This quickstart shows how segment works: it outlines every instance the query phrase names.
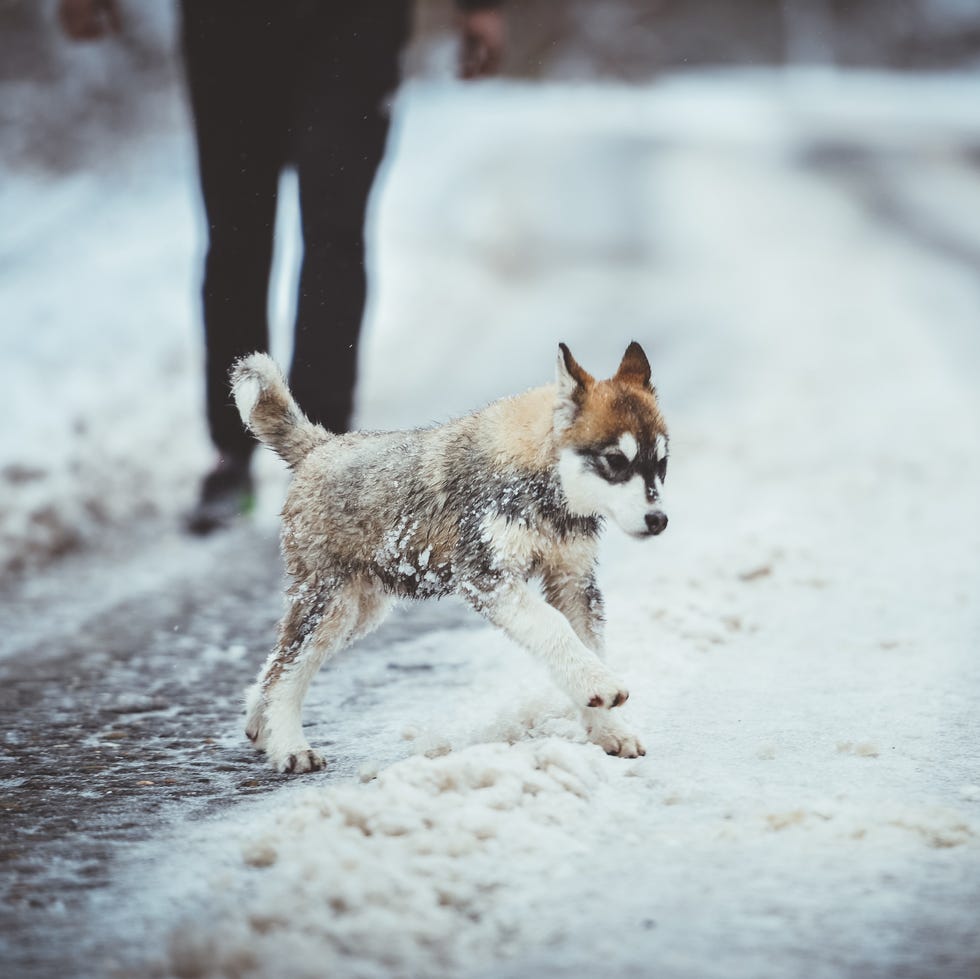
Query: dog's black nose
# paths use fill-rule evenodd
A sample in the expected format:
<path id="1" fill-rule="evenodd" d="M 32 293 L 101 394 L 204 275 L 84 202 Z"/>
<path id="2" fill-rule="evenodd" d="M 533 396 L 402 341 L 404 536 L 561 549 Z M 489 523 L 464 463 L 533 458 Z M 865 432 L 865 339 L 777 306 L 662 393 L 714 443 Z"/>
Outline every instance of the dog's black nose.
<path id="1" fill-rule="evenodd" d="M 661 511 L 654 511 L 646 514 L 645 520 L 648 530 L 651 535 L 658 535 L 666 528 L 668 521 L 666 514 Z"/>

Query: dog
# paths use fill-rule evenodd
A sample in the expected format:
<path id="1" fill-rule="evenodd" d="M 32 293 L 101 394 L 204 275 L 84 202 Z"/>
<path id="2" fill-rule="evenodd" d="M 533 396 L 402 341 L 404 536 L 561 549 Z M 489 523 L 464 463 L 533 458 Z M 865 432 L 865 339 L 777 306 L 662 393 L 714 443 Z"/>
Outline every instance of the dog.
<path id="1" fill-rule="evenodd" d="M 397 598 L 435 598 L 456 594 L 541 661 L 580 711 L 589 739 L 613 755 L 631 758 L 646 753 L 639 739 L 613 711 L 628 699 L 627 688 L 602 661 L 603 600 L 595 578 L 598 539 L 605 517 L 638 539 L 661 534 L 668 522 L 660 501 L 670 445 L 643 349 L 634 341 L 629 345 L 614 377 L 598 381 L 578 364 L 565 344 L 559 344 L 556 382 L 503 400 L 443 425 L 408 431 L 333 434 L 306 418 L 292 397 L 277 365 L 264 353 L 244 357 L 233 366 L 230 378 L 237 407 L 248 430 L 279 454 L 295 474 L 282 513 L 282 548 L 290 581 L 276 645 L 246 696 L 246 735 L 279 772 L 300 773 L 323 768 L 326 762 L 304 739 L 300 713 L 310 682 L 324 659 L 377 627 Z"/>

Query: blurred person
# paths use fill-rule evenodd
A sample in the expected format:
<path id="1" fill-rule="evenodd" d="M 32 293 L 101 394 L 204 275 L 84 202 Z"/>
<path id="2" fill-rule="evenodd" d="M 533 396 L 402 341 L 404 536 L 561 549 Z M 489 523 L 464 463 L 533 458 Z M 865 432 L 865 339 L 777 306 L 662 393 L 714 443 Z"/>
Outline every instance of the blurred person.
<path id="1" fill-rule="evenodd" d="M 181 0 L 181 41 L 197 144 L 200 184 L 209 232 L 202 284 L 207 422 L 219 458 L 202 482 L 199 499 L 186 521 L 192 533 L 210 533 L 249 509 L 252 497 L 251 458 L 256 442 L 244 429 L 229 393 L 228 370 L 239 356 L 268 348 L 267 304 L 279 176 L 287 165 L 297 170 L 303 245 L 290 380 L 297 401 L 309 417 L 334 432 L 348 431 L 352 414 L 359 338 L 367 288 L 364 254 L 364 221 L 370 191 L 385 149 L 388 125 L 384 99 L 398 87 L 400 54 L 410 32 L 411 0 Z M 505 42 L 501 0 L 456 0 L 461 36 L 459 67 L 463 78 L 477 78 L 496 72 Z M 74 40 L 94 40 L 123 29 L 118 0 L 60 0 L 59 15 L 64 31 Z"/>

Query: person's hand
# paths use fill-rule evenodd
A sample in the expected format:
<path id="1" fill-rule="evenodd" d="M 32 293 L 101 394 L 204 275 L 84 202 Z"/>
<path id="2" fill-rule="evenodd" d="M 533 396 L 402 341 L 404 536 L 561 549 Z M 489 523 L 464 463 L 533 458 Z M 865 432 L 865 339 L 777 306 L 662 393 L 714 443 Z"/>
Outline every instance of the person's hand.
<path id="1" fill-rule="evenodd" d="M 122 24 L 116 0 L 59 0 L 59 17 L 63 31 L 73 40 L 94 40 L 99 39 L 111 33 L 118 33 L 121 29 Z"/>
<path id="2" fill-rule="evenodd" d="M 498 70 L 503 52 L 505 37 L 504 16 L 498 8 L 486 8 L 467 11 L 460 13 L 461 40 L 460 55 L 460 73 L 464 79 L 473 79 L 492 75 Z"/>

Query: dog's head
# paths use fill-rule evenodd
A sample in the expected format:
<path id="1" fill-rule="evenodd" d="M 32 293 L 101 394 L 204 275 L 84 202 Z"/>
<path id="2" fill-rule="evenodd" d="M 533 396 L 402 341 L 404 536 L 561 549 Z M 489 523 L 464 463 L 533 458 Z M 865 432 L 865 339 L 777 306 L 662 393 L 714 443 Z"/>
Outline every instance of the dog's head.
<path id="1" fill-rule="evenodd" d="M 557 400 L 555 408 L 555 427 L 559 448 L 559 474 L 571 511 L 578 515 L 601 515 L 611 518 L 627 533 L 638 538 L 657 535 L 665 529 L 668 519 L 662 507 L 661 496 L 667 468 L 668 435 L 651 382 L 650 365 L 640 344 L 631 342 L 614 377 L 598 382 L 576 362 L 567 346 L 561 343 L 557 369 Z"/>

